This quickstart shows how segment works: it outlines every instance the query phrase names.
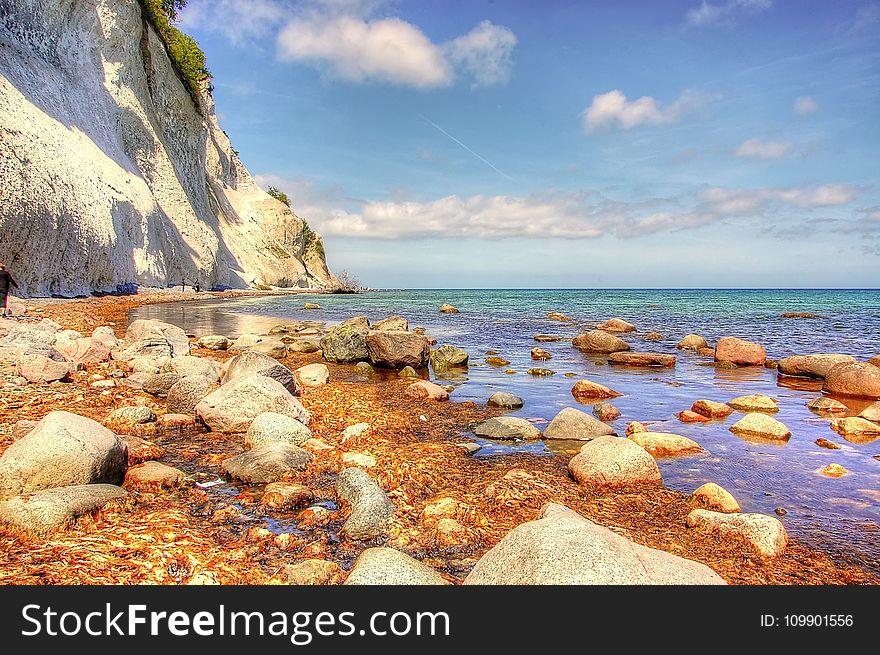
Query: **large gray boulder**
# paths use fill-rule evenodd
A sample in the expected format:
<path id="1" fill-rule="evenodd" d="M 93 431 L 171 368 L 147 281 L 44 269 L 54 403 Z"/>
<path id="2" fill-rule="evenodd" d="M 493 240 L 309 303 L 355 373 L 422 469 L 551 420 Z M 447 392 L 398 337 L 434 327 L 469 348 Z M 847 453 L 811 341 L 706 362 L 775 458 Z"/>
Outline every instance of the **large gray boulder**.
<path id="1" fill-rule="evenodd" d="M 365 338 L 370 358 L 374 364 L 398 369 L 408 366 L 418 369 L 426 367 L 429 361 L 430 349 L 429 340 L 424 336 L 409 332 L 385 330 L 386 331 L 370 331 Z"/>
<path id="2" fill-rule="evenodd" d="M 395 507 L 382 489 L 366 472 L 359 468 L 351 467 L 342 471 L 337 479 L 336 488 L 338 495 L 351 505 L 351 513 L 341 532 L 351 539 L 363 540 L 372 539 L 382 535 L 390 527 Z"/>
<path id="3" fill-rule="evenodd" d="M 193 415 L 196 407 L 210 392 L 215 380 L 198 375 L 190 375 L 180 379 L 168 389 L 166 400 L 167 413 Z"/>
<path id="4" fill-rule="evenodd" d="M 145 392 L 158 397 L 166 397 L 173 386 L 183 378 L 179 373 L 167 372 L 169 373 L 160 373 L 148 375 L 142 382 L 142 387 Z"/>
<path id="5" fill-rule="evenodd" d="M 127 449 L 114 433 L 91 419 L 63 411 L 55 411 L 44 417 L 31 432 L 9 446 L 0 458 L 0 499 L 25 493 L 63 486 L 98 483 L 118 484 L 122 482 L 127 466 Z"/>
<path id="6" fill-rule="evenodd" d="M 329 362 L 346 363 L 357 362 L 369 359 L 370 353 L 365 340 L 370 326 L 357 322 L 345 322 L 329 330 L 327 334 L 321 338 L 320 343 L 324 358 Z"/>
<path id="7" fill-rule="evenodd" d="M 245 440 L 246 447 L 250 448 L 271 443 L 286 443 L 299 446 L 313 436 L 311 430 L 296 419 L 286 415 L 275 412 L 264 412 L 256 417 L 248 428 Z"/>
<path id="8" fill-rule="evenodd" d="M 276 482 L 297 471 L 304 470 L 313 458 L 312 454 L 300 447 L 287 443 L 270 443 L 259 446 L 223 461 L 220 471 L 247 484 L 264 484 Z"/>
<path id="9" fill-rule="evenodd" d="M 216 362 L 212 360 L 188 355 L 171 358 L 163 369 L 167 372 L 171 372 L 176 373 L 183 377 L 194 376 L 200 376 L 206 378 L 212 383 L 220 381 L 220 365 Z"/>
<path id="10" fill-rule="evenodd" d="M 299 387 L 294 373 L 287 367 L 266 354 L 251 350 L 242 353 L 229 360 L 223 372 L 222 381 L 225 384 L 246 375 L 255 373 L 274 380 L 281 384 L 293 395 L 299 395 Z"/>
<path id="11" fill-rule="evenodd" d="M 118 486 L 110 484 L 87 484 L 58 487 L 12 497 L 0 503 L 0 523 L 31 534 L 42 535 L 70 526 L 79 517 L 99 510 L 112 500 L 120 500 L 126 498 L 127 492 Z"/>
<path id="12" fill-rule="evenodd" d="M 425 564 L 404 553 L 389 547 L 376 547 L 366 549 L 358 556 L 344 584 L 349 585 L 445 585 L 449 584 L 438 572 Z"/>
<path id="13" fill-rule="evenodd" d="M 630 350 L 630 345 L 620 338 L 601 330 L 593 330 L 576 336 L 572 342 L 574 347 L 583 352 L 588 353 L 596 353 L 605 354 Z"/>
<path id="14" fill-rule="evenodd" d="M 446 344 L 444 344 L 430 352 L 430 363 L 435 372 L 441 372 L 457 368 L 467 368 L 469 356 L 467 352 L 460 348 Z"/>
<path id="15" fill-rule="evenodd" d="M 637 544 L 622 536 L 583 517 L 564 506 L 550 503 L 543 508 L 540 519 L 517 526 L 479 560 L 465 580 L 466 585 L 601 585 L 614 584 L 637 585 L 712 585 L 725 584 L 722 578 L 705 565 L 662 551 Z"/>
<path id="16" fill-rule="evenodd" d="M 833 366 L 843 363 L 851 363 L 857 361 L 852 356 L 844 354 L 812 354 L 810 355 L 793 356 L 780 359 L 777 364 L 777 369 L 780 375 L 824 379 Z"/>
<path id="17" fill-rule="evenodd" d="M 573 408 L 565 408 L 559 412 L 545 429 L 543 435 L 545 439 L 590 440 L 601 436 L 616 435 L 615 431 L 608 425 L 584 412 Z"/>
<path id="18" fill-rule="evenodd" d="M 79 338 L 58 340 L 54 347 L 56 351 L 62 355 L 67 362 L 75 363 L 90 364 L 108 361 L 111 357 L 111 346 L 108 345 L 108 341 L 90 337 L 83 337 Z"/>
<path id="19" fill-rule="evenodd" d="M 598 492 L 607 491 L 636 489 L 649 486 L 654 487 L 661 485 L 662 479 L 659 469 L 653 457 L 643 448 L 629 439 L 609 436 L 601 436 L 585 444 L 579 453 L 570 460 L 568 467 L 573 478 L 581 485 Z"/>
<path id="20" fill-rule="evenodd" d="M 227 382 L 204 398 L 195 408 L 196 415 L 213 431 L 226 433 L 245 432 L 256 417 L 265 412 L 272 411 L 292 417 L 307 425 L 311 421 L 311 416 L 286 388 L 275 380 L 256 373 L 251 373 Z"/>
<path id="21" fill-rule="evenodd" d="M 180 328 L 171 324 L 156 320 L 146 320 L 140 319 L 132 322 L 127 329 L 123 345 L 126 349 L 137 342 L 145 340 L 164 340 L 170 348 L 172 358 L 190 354 L 190 342 L 185 332 Z"/>
<path id="22" fill-rule="evenodd" d="M 0 349 L 7 350 L 14 352 L 19 356 L 23 354 L 41 354 L 47 356 L 52 356 L 54 346 L 57 340 L 57 330 L 54 324 L 41 322 L 35 325 L 22 323 L 15 324 L 4 338 L 0 339 Z"/>
<path id="23" fill-rule="evenodd" d="M 16 369 L 18 374 L 26 379 L 31 383 L 48 383 L 59 380 L 68 379 L 70 372 L 70 365 L 65 361 L 56 361 L 42 354 L 24 354 L 17 363 Z"/>

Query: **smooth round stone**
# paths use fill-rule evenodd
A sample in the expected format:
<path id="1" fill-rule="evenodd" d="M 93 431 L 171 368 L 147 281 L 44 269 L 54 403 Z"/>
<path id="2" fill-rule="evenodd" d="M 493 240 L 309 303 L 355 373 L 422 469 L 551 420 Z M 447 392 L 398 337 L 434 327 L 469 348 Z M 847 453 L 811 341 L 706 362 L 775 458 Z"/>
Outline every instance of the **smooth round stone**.
<path id="1" fill-rule="evenodd" d="M 541 432 L 532 424 L 524 419 L 506 416 L 486 420 L 474 427 L 474 434 L 485 438 L 503 440 L 533 440 L 541 438 Z"/>
<path id="2" fill-rule="evenodd" d="M 524 406 L 524 402 L 523 399 L 513 394 L 505 392 L 496 392 L 490 396 L 487 402 L 488 406 L 498 407 L 508 409 L 518 409 Z"/>

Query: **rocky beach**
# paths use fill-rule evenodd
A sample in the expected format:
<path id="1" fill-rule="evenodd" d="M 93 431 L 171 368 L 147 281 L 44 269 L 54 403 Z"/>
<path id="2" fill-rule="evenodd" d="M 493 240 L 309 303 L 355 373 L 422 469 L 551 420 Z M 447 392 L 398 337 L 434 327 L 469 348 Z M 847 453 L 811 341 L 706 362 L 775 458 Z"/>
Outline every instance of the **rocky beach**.
<path id="1" fill-rule="evenodd" d="M 326 326 L 310 321 L 282 321 L 260 334 L 196 334 L 154 319 L 129 321 L 132 310 L 177 300 L 180 308 L 202 296 L 164 293 L 68 300 L 31 300 L 15 306 L 16 317 L 3 321 L 0 462 L 0 582 L 10 584 L 106 583 L 111 584 L 463 584 L 689 583 L 770 584 L 878 583 L 877 571 L 858 558 L 830 554 L 786 533 L 782 516 L 741 511 L 735 497 L 713 482 L 686 493 L 666 488 L 655 458 L 687 457 L 702 446 L 687 437 L 629 420 L 620 435 L 610 426 L 616 397 L 612 368 L 668 365 L 664 358 L 617 347 L 614 351 L 638 356 L 610 361 L 609 371 L 569 380 L 574 395 L 605 400 L 591 413 L 568 407 L 545 425 L 508 415 L 523 400 L 508 392 L 457 403 L 442 375 L 481 361 L 453 343 L 441 343 L 399 315 L 372 322 L 361 316 Z M 864 398 L 864 416 L 835 419 L 834 430 L 870 441 L 877 425 L 869 410 L 878 369 L 872 364 L 819 355 L 777 363 L 779 369 L 826 377 L 820 411 L 835 412 L 835 399 Z M 732 431 L 772 440 L 789 439 L 785 425 L 773 418 L 773 400 L 759 395 L 725 403 L 696 398 L 683 420 L 709 421 L 738 412 Z M 718 339 L 713 360 L 717 367 L 766 365 L 762 346 L 747 341 Z M 516 450 L 483 456 L 474 453 L 487 441 L 524 443 L 578 440 L 578 449 L 551 456 Z M 610 347 L 631 329 L 621 320 L 601 325 L 561 348 Z M 681 341 L 681 349 L 709 347 L 693 335 Z M 303 308 L 309 296 L 286 297 Z"/>

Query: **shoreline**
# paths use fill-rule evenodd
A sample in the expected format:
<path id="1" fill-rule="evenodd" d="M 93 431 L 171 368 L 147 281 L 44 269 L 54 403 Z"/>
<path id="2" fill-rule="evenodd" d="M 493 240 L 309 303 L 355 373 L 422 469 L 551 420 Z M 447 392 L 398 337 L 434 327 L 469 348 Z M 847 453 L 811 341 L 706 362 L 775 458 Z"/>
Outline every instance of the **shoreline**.
<path id="1" fill-rule="evenodd" d="M 303 481 L 322 498 L 336 499 L 332 482 L 346 452 L 367 452 L 378 461 L 370 471 L 401 511 L 387 543 L 432 565 L 451 581 L 459 583 L 475 561 L 516 525 L 535 519 L 545 502 L 559 502 L 638 543 L 707 564 L 732 584 L 767 584 L 880 583 L 880 577 L 854 561 L 846 562 L 792 540 L 783 556 L 771 562 L 757 560 L 738 547 L 687 531 L 683 520 L 692 507 L 687 496 L 665 488 L 643 492 L 594 495 L 583 490 L 567 475 L 567 458 L 522 453 L 470 458 L 455 443 L 469 440 L 461 435 L 473 421 L 504 413 L 472 403 L 416 401 L 403 396 L 407 381 L 350 382 L 353 366 L 328 364 L 331 382 L 327 386 L 305 390 L 301 401 L 313 414 L 313 434 L 334 448 L 307 468 Z M 199 573 L 210 573 L 222 584 L 262 584 L 276 582 L 282 566 L 305 557 L 324 557 L 346 568 L 366 545 L 336 538 L 340 516 L 304 537 L 279 539 L 279 535 L 260 527 L 262 518 L 215 522 L 218 499 L 193 485 L 158 493 L 136 493 L 125 507 L 105 510 L 71 530 L 41 541 L 0 530 L 0 583 L 87 583 L 188 582 Z M 67 409 L 102 421 L 111 409 L 141 400 L 162 414 L 165 402 L 120 386 L 108 397 L 92 391 L 87 380 L 78 377 L 60 394 L 53 385 L 28 385 L 19 406 L 6 388 L 0 393 L 1 449 L 11 444 L 10 426 L 18 419 L 37 420 L 53 409 Z M 27 300 L 29 311 L 85 333 L 100 325 L 113 324 L 118 337 L 124 335 L 129 310 L 146 304 L 261 295 L 297 295 L 302 292 L 243 291 L 178 294 L 162 293 L 104 298 Z M 213 473 L 225 456 L 243 451 L 242 437 L 199 432 L 144 435 L 166 448 L 166 460 L 176 467 Z M 453 544 L 423 517 L 425 506 L 447 496 L 459 502 L 456 518 L 466 530 Z M 342 428 L 363 421 L 373 426 L 366 437 L 341 443 Z M 174 544 L 175 558 L 186 558 L 188 576 L 170 575 L 165 545 Z M 292 369 L 324 360 L 313 354 L 290 353 L 282 362 Z M 146 533 L 155 544 L 140 554 L 146 565 L 137 565 L 128 555 Z M 98 575 L 92 568 L 108 557 L 121 568 Z M 256 505 L 259 494 L 244 490 L 239 499 L 246 509 Z M 194 354 L 224 360 L 233 353 L 198 350 Z M 100 374 L 101 365 L 88 365 L 85 373 Z M 153 571 L 166 561 L 164 575 Z"/>

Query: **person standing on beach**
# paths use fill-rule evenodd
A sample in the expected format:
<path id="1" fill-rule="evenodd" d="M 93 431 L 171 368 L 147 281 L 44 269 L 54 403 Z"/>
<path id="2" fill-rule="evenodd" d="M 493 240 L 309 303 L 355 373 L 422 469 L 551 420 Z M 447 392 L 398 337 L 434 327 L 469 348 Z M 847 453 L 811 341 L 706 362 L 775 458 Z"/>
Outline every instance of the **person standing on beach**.
<path id="1" fill-rule="evenodd" d="M 8 300 L 8 294 L 11 286 L 17 289 L 20 288 L 18 284 L 10 273 L 6 268 L 5 264 L 0 263 L 0 305 L 2 305 L 2 316 L 6 317 L 8 310 L 7 306 Z"/>

